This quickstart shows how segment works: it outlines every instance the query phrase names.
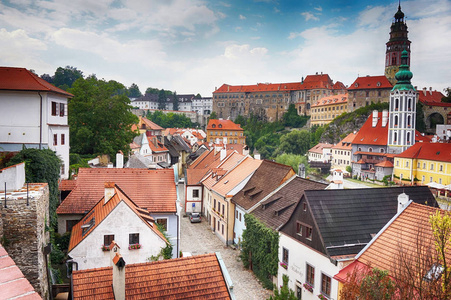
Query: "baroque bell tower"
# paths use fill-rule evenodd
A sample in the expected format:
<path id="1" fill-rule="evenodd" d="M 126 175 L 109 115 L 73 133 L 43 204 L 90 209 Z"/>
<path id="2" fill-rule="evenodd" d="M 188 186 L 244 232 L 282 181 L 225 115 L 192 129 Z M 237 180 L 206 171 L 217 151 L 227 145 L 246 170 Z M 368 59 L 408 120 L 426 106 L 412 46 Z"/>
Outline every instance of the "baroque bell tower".
<path id="1" fill-rule="evenodd" d="M 406 23 L 404 19 L 404 14 L 401 10 L 401 6 L 399 1 L 398 10 L 394 16 L 394 20 L 392 23 L 390 33 L 390 38 L 386 45 L 385 71 L 385 75 L 392 85 L 396 84 L 395 74 L 399 71 L 399 67 L 401 64 L 401 55 L 404 50 L 408 51 L 409 56 L 409 60 L 406 64 L 410 65 L 410 46 L 411 42 L 408 38 L 408 32 Z"/>

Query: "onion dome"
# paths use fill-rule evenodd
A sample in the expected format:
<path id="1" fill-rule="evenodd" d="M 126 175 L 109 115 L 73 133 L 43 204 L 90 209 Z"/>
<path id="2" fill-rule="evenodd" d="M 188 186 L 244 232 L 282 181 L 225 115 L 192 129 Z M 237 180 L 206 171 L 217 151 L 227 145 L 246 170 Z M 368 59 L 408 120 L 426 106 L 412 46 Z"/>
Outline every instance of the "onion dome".
<path id="1" fill-rule="evenodd" d="M 401 64 L 399 68 L 399 71 L 396 73 L 395 78 L 397 81 L 396 85 L 393 88 L 394 91 L 396 89 L 401 90 L 414 90 L 413 85 L 412 87 L 411 81 L 413 74 L 410 70 L 410 68 L 407 62 L 408 62 L 409 55 L 407 51 L 405 50 L 404 50 L 401 55 Z"/>

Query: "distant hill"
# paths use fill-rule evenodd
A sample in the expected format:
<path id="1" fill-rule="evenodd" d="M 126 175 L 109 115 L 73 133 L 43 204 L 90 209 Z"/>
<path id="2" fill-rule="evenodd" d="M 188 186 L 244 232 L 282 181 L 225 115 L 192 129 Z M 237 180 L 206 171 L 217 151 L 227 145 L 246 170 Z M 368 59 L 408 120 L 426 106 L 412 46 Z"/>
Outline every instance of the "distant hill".
<path id="1" fill-rule="evenodd" d="M 359 130 L 371 114 L 373 110 L 381 111 L 385 109 L 389 110 L 389 103 L 375 103 L 358 109 L 354 111 L 349 113 L 345 113 L 335 118 L 332 122 L 325 126 L 325 130 L 321 136 L 320 142 L 326 143 L 325 142 L 333 144 L 337 143 L 351 132 Z"/>

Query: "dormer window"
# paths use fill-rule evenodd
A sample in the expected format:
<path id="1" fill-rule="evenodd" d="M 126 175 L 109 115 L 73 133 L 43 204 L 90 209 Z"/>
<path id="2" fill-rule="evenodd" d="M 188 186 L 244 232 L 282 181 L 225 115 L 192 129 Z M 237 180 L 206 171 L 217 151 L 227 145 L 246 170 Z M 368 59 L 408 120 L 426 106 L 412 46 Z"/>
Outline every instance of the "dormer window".
<path id="1" fill-rule="evenodd" d="M 212 128 L 216 128 L 216 125 L 214 124 L 212 124 Z"/>
<path id="2" fill-rule="evenodd" d="M 219 124 L 218 127 L 221 128 L 222 128 L 222 124 Z"/>

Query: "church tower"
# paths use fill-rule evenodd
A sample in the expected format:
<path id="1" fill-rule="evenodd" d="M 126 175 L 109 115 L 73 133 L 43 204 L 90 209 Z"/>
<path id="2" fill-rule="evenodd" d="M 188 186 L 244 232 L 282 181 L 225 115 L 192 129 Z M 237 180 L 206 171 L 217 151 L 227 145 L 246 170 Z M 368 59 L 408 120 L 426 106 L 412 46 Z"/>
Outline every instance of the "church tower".
<path id="1" fill-rule="evenodd" d="M 401 54 L 401 64 L 398 71 L 395 76 L 396 81 L 397 81 L 390 94 L 389 113 L 388 147 L 388 153 L 400 153 L 404 151 L 415 143 L 415 122 L 416 112 L 417 92 L 411 83 L 413 75 L 409 68 L 409 55 L 406 49 Z"/>
<path id="2" fill-rule="evenodd" d="M 401 6 L 399 1 L 398 10 L 394 16 L 394 20 L 392 23 L 390 33 L 390 38 L 386 45 L 385 71 L 385 75 L 392 85 L 394 85 L 396 81 L 395 79 L 395 75 L 398 71 L 401 64 L 401 55 L 404 50 L 408 51 L 409 57 L 408 65 L 410 65 L 410 45 L 411 43 L 408 39 L 408 32 L 406 23 L 404 19 L 404 14 L 401 10 Z"/>

